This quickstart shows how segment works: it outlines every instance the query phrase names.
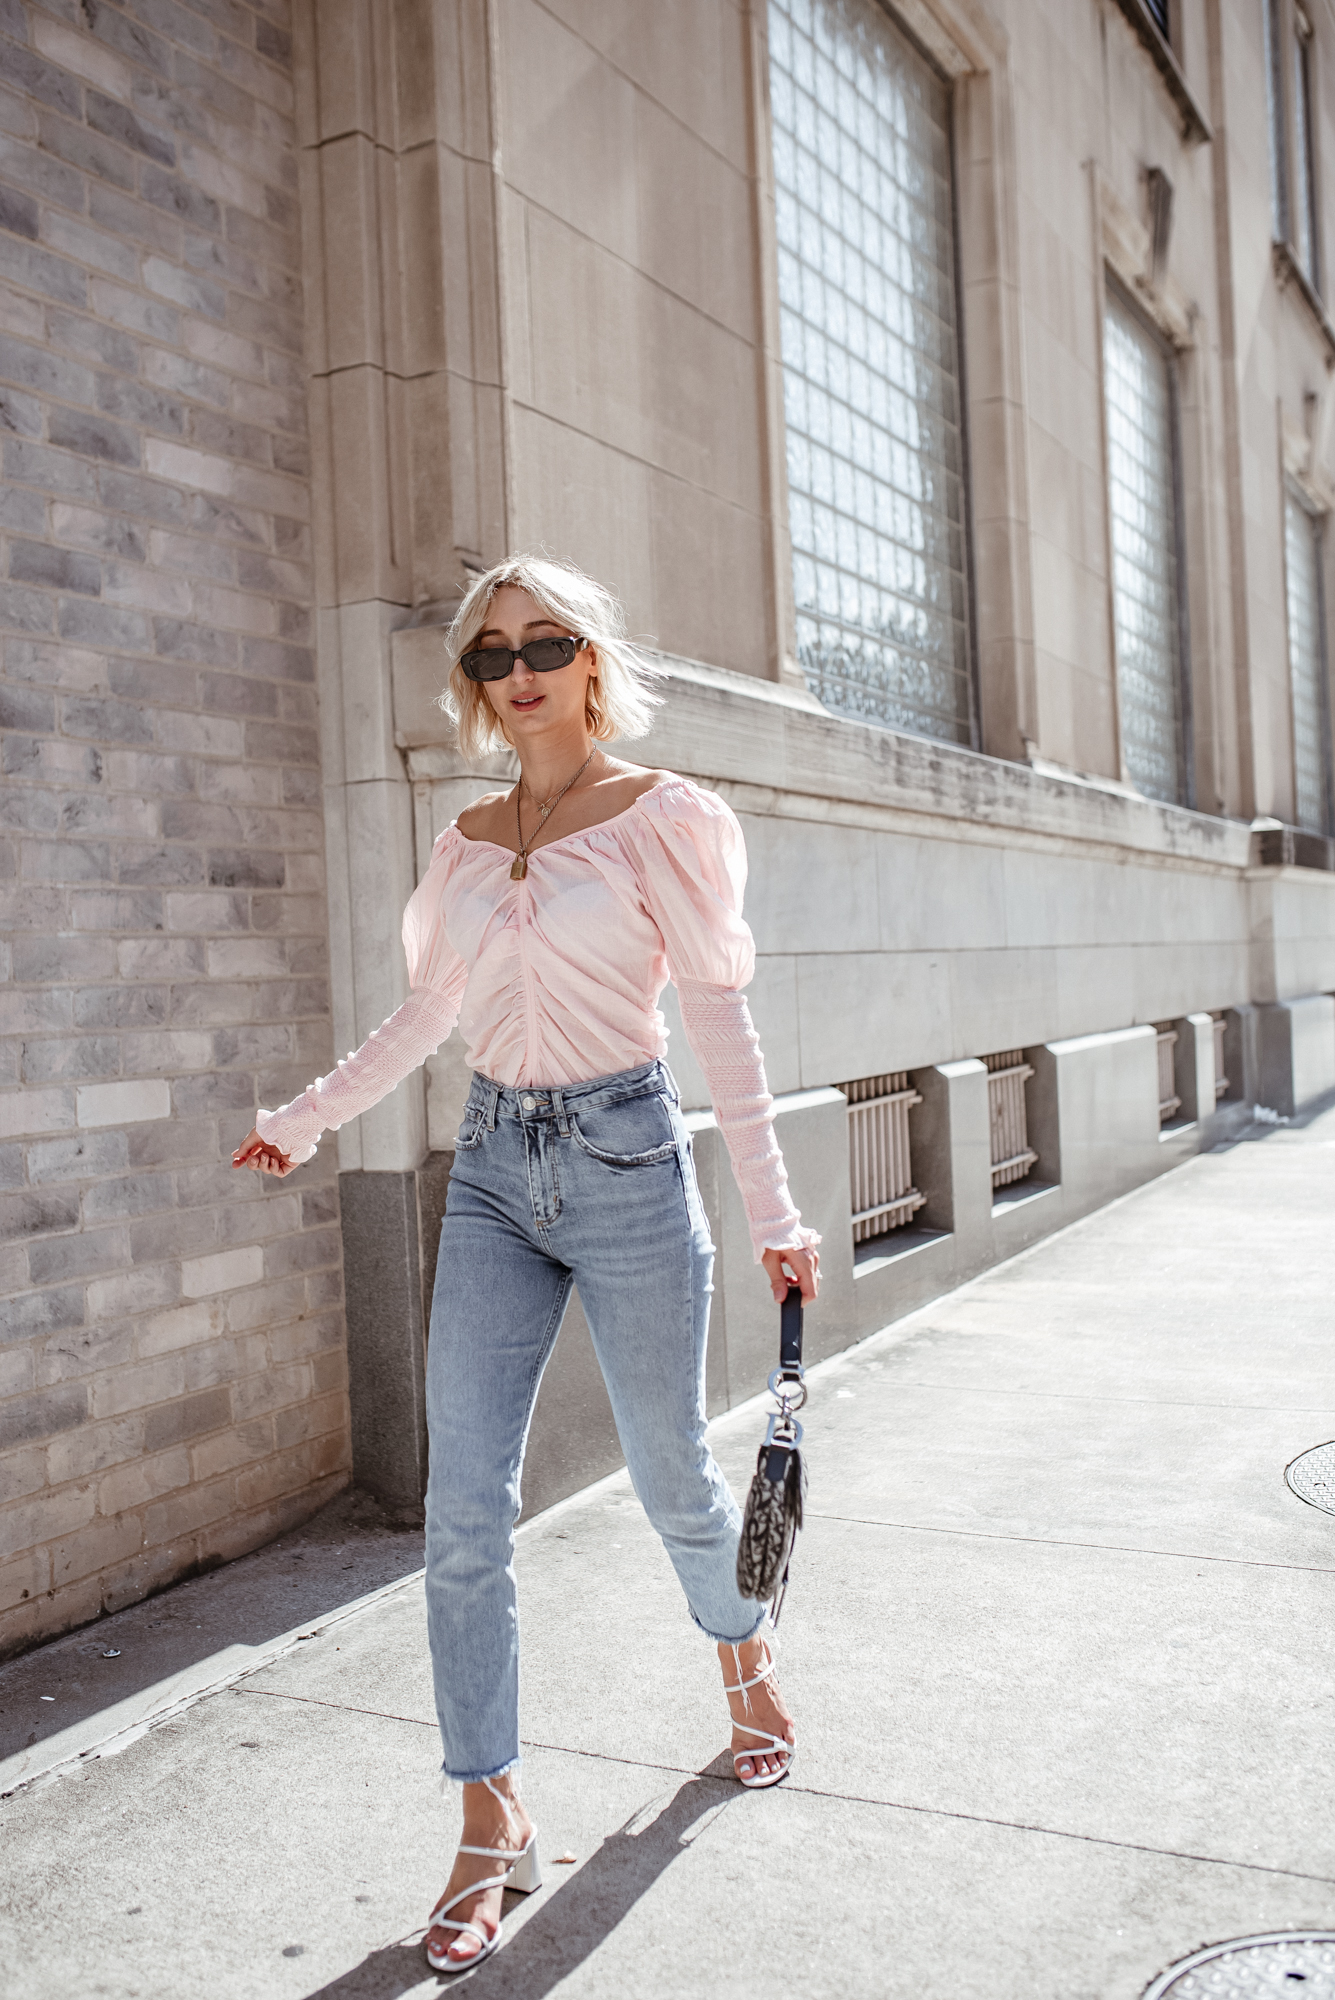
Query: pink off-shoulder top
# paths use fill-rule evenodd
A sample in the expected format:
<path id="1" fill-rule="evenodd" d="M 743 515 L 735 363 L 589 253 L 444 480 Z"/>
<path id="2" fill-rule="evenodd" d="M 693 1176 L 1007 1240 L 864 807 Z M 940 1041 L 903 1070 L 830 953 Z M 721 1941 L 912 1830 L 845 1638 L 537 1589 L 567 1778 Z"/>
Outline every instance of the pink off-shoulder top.
<path id="1" fill-rule="evenodd" d="M 402 929 L 411 990 L 408 1000 L 355 1052 L 283 1109 L 258 1113 L 259 1135 L 298 1161 L 310 1158 L 319 1137 L 377 1102 L 460 1026 L 471 1067 L 504 1085 L 563 1086 L 619 1072 L 666 1054 L 668 1036 L 656 1002 L 669 978 L 677 985 L 685 1033 L 705 1076 L 744 1202 L 755 1251 L 812 1247 L 820 1238 L 802 1225 L 789 1193 L 760 1051 L 743 991 L 754 971 L 754 941 L 741 913 L 747 866 L 742 829 L 725 802 L 686 779 L 661 781 L 617 817 L 543 845 L 530 855 L 525 879 L 511 881 L 512 852 L 494 843 L 470 840 L 454 823 L 436 841 L 426 874 L 407 906 Z"/>

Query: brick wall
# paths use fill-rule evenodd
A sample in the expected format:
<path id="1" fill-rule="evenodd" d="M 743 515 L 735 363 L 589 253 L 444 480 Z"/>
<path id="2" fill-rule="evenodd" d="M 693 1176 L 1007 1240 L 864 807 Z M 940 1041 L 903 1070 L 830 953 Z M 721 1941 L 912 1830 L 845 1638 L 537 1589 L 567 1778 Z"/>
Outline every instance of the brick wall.
<path id="1" fill-rule="evenodd" d="M 280 1102 L 331 1060 L 311 600 L 298 219 L 286 0 L 57 0 L 43 6 L 0 0 L 0 575 L 4 1072 L 0 1089 L 0 1653 L 133 1599 L 194 1567 L 256 1545 L 347 1479 L 348 1438 L 336 1182 L 328 1159 L 287 1187 L 232 1173 L 225 1160 L 261 1102 Z"/>

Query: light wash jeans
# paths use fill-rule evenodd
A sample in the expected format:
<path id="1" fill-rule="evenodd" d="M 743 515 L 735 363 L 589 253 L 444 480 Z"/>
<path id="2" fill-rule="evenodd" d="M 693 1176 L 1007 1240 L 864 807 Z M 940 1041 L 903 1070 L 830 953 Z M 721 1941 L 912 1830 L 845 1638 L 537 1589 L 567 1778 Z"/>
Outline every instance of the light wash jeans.
<path id="1" fill-rule="evenodd" d="M 428 1623 L 446 1774 L 464 1782 L 504 1773 L 518 1761 L 518 1629 L 513 1553 L 525 1440 L 543 1370 L 555 1343 L 573 1284 L 577 1284 L 636 1492 L 673 1561 L 695 1623 L 712 1639 L 738 1644 L 759 1629 L 764 1610 L 736 1590 L 739 1509 L 705 1442 L 705 1359 L 713 1252 L 674 1081 L 664 1063 L 657 1062 L 564 1089 L 510 1089 L 475 1074 L 457 1143 L 440 1243 L 427 1360 L 427 1406 L 431 1448 L 425 1537 Z"/>

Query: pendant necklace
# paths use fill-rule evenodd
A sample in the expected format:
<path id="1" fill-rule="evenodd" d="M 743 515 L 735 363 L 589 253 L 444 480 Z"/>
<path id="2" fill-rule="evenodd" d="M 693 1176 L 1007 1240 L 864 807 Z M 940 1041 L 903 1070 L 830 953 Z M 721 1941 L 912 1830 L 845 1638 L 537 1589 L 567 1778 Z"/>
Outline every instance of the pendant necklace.
<path id="1" fill-rule="evenodd" d="M 530 846 L 544 828 L 551 814 L 564 796 L 584 773 L 596 752 L 596 744 L 582 765 L 551 799 L 544 803 L 538 803 L 539 820 L 528 842 L 524 841 L 522 831 L 521 798 L 524 787 L 522 776 L 516 789 L 516 805 L 517 823 L 520 846 L 511 868 L 510 879 L 516 881 L 525 879 L 527 872 L 527 859 Z"/>

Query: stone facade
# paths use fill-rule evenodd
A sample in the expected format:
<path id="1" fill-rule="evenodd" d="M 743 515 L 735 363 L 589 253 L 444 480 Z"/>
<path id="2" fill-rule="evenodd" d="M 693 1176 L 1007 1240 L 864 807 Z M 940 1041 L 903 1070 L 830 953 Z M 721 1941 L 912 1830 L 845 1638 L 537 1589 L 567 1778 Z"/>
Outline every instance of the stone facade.
<path id="1" fill-rule="evenodd" d="M 348 300 L 349 236 L 362 242 L 354 288 L 361 369 L 379 371 L 375 420 L 325 404 L 331 468 L 376 450 L 375 475 L 332 504 L 330 546 L 353 581 L 319 648 L 330 801 L 355 834 L 335 897 L 334 994 L 352 1040 L 403 992 L 384 865 L 405 898 L 438 832 L 485 781 L 461 766 L 433 700 L 442 680 L 439 631 L 468 572 L 515 546 L 549 546 L 613 581 L 672 676 L 670 710 L 640 753 L 720 788 L 742 816 L 753 861 L 748 906 L 761 956 L 752 992 L 796 1192 L 826 1228 L 827 1285 L 814 1339 L 839 1345 L 1224 1133 L 1254 1100 L 1283 1115 L 1335 1083 L 1335 877 L 1326 837 L 1297 848 L 1283 546 L 1285 481 L 1320 515 L 1332 494 L 1332 327 L 1272 226 L 1262 0 L 1234 8 L 1174 0 L 1166 38 L 1139 0 L 890 0 L 885 12 L 949 81 L 968 455 L 977 716 L 972 752 L 824 716 L 803 685 L 791 574 L 765 5 L 590 8 L 574 0 L 450 8 L 297 13 L 298 45 L 317 82 L 306 125 L 326 263 L 337 241 L 340 289 L 321 292 L 329 326 Z M 1136 797 L 1123 758 L 1114 653 L 1102 333 L 1106 301 L 1119 286 L 1173 357 L 1178 399 L 1181 570 L 1189 650 L 1189 809 Z M 855 1263 L 832 1084 L 900 1070 L 919 1088 L 914 1165 L 940 1233 Z M 408 1180 L 449 1155 L 467 1072 L 453 1043 L 357 1133 L 339 1135 L 341 1177 L 389 1215 L 411 1211 Z M 676 1036 L 672 1058 L 691 1106 L 721 1256 L 710 1377 L 716 1407 L 760 1387 L 770 1338 L 689 1053 Z M 549 1498 L 616 1461 L 610 1419 L 577 1315 L 545 1379 L 530 1457 L 529 1500 Z M 1026 1050 L 1049 1181 L 1032 1201 L 995 1205 L 976 1130 L 983 1055 Z M 1196 1113 L 1161 1134 L 1154 1024 L 1170 1024 Z M 1219 1015 L 1230 1076 L 1218 1108 L 1197 1087 L 1204 1018 Z M 337 158 L 353 130 L 380 165 L 351 202 Z M 1323 16 L 1315 71 L 1318 150 L 1335 106 Z M 355 1369 L 388 1351 L 373 1316 L 351 1312 Z M 425 545 L 418 540 L 423 463 L 444 469 Z M 382 555 L 395 517 L 410 573 L 391 575 Z M 400 1317 L 417 1291 L 422 1230 L 405 1265 Z M 413 384 L 415 420 L 396 431 L 393 412 Z M 1296 21 L 1286 0 L 1274 18 L 1287 49 Z"/>
<path id="2" fill-rule="evenodd" d="M 805 686 L 791 555 L 766 6 L 757 0 L 296 0 L 292 11 L 234 0 L 0 0 L 5 602 L 5 815 L 13 853 L 12 1072 L 2 1099 L 13 1217 L 6 1315 L 0 1644 L 16 1644 L 261 1537 L 349 1475 L 403 1506 L 421 1495 L 424 1311 L 465 1066 L 452 1043 L 284 1187 L 238 1186 L 223 1162 L 258 1101 L 276 1102 L 373 1029 L 405 994 L 398 916 L 439 830 L 488 779 L 462 767 L 438 707 L 442 630 L 470 574 L 514 548 L 547 546 L 611 582 L 669 673 L 670 703 L 642 754 L 719 787 L 745 822 L 760 962 L 753 993 L 795 1192 L 825 1233 L 826 1289 L 811 1341 L 827 1353 L 1234 1129 L 1256 1103 L 1289 1116 L 1335 1084 L 1335 829 L 1299 831 L 1284 534 L 1286 492 L 1319 522 L 1335 502 L 1335 330 L 1322 297 L 1335 246 L 1322 163 L 1335 156 L 1335 24 L 1288 0 L 886 0 L 885 15 L 948 90 L 967 479 L 973 744 L 943 743 L 828 715 Z M 1116 667 L 1103 332 L 1110 297 L 1123 296 L 1172 361 L 1189 805 L 1152 802 L 1130 784 Z M 720 1259 L 708 1387 L 716 1409 L 762 1386 L 773 1336 L 698 1073 L 673 1038 Z M 854 1255 L 844 1081 L 907 1074 L 918 1219 Z M 543 1387 L 528 1465 L 532 1506 L 613 1464 L 616 1438 L 576 1306 Z M 1307 36 L 1316 235 L 1302 251 L 1271 195 L 1274 134 L 1293 167 L 1292 81 L 1267 111 L 1265 19 L 1286 51 Z M 985 1056 L 1025 1056 L 1033 1181 L 992 1188 Z M 1166 1046 L 1178 1113 L 1162 1114 Z"/>
<path id="3" fill-rule="evenodd" d="M 328 1166 L 281 1190 L 227 1166 L 260 1101 L 281 1099 L 332 1056 L 315 686 L 299 214 L 286 11 L 233 3 L 25 6 L 8 0 L 0 10 L 0 417 L 3 428 L 3 862 L 4 874 L 3 1302 L 0 1313 L 0 1647 L 18 1646 L 267 1539 L 346 1480 L 348 1436 L 337 1193 Z"/>

